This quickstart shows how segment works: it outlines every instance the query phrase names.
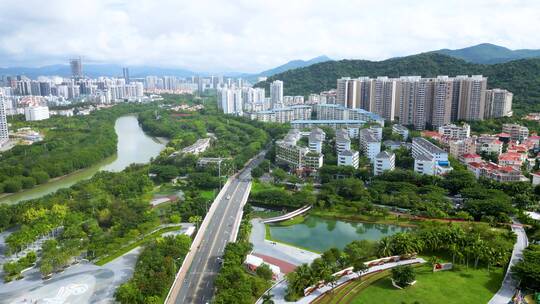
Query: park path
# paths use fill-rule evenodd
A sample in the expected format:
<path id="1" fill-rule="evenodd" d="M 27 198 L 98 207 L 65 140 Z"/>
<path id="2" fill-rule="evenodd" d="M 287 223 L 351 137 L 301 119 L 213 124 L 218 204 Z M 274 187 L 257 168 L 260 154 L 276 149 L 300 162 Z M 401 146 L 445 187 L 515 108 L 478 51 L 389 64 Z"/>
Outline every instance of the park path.
<path id="1" fill-rule="evenodd" d="M 284 279 L 274 285 L 268 292 L 272 295 L 272 299 L 275 304 L 282 304 L 293 303 L 306 304 L 311 303 L 319 297 L 332 289 L 331 286 L 326 285 L 316 290 L 309 295 L 300 299 L 295 302 L 289 302 L 284 299 L 287 289 L 287 281 Z M 363 276 L 378 272 L 402 265 L 408 265 L 425 263 L 426 261 L 421 258 L 388 263 L 381 265 L 370 267 L 367 271 L 360 275 L 357 273 L 346 275 L 340 278 L 334 288 L 336 288 L 349 281 L 356 279 L 360 276 Z M 262 304 L 262 297 L 255 303 Z"/>
<path id="2" fill-rule="evenodd" d="M 516 291 L 518 283 L 512 276 L 511 268 L 518 262 L 523 258 L 523 251 L 528 245 L 528 241 L 526 233 L 524 229 L 520 223 L 515 220 L 512 226 L 512 230 L 517 236 L 515 245 L 513 250 L 511 259 L 509 264 L 501 287 L 488 303 L 489 304 L 506 304 L 510 302 Z"/>

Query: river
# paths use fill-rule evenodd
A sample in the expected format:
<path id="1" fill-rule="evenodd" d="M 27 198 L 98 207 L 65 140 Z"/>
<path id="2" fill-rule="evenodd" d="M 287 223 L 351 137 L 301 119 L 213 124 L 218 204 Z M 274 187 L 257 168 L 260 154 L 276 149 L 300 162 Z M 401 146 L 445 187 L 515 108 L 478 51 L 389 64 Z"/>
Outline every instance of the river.
<path id="1" fill-rule="evenodd" d="M 34 199 L 54 192 L 62 188 L 68 188 L 79 181 L 91 178 L 96 173 L 101 170 L 105 170 L 115 172 L 121 171 L 133 163 L 148 163 L 152 157 L 156 156 L 165 148 L 165 141 L 154 138 L 145 134 L 139 124 L 136 116 L 132 115 L 127 115 L 119 118 L 115 121 L 115 130 L 118 137 L 117 152 L 115 155 L 103 160 L 97 164 L 88 168 L 80 170 L 65 176 L 50 181 L 36 187 L 0 198 L 0 203 L 14 204 L 25 200 Z"/>

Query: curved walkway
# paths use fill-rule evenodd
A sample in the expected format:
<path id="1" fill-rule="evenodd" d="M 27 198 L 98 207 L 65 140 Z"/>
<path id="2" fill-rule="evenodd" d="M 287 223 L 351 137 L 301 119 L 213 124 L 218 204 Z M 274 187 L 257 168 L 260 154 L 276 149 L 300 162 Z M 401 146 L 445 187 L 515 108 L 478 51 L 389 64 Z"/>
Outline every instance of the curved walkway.
<path id="1" fill-rule="evenodd" d="M 514 224 L 512 226 L 512 230 L 517 236 L 512 255 L 508 268 L 500 289 L 487 304 L 506 304 L 510 302 L 516 291 L 518 283 L 512 276 L 511 268 L 518 262 L 523 258 L 523 251 L 528 245 L 528 241 L 525 230 L 520 223 L 514 220 Z"/>
<path id="2" fill-rule="evenodd" d="M 263 223 L 273 223 L 287 220 L 304 213 L 310 210 L 313 207 L 310 205 L 306 205 L 302 207 L 289 213 L 279 216 L 262 220 Z"/>
<path id="3" fill-rule="evenodd" d="M 250 236 L 250 241 L 253 245 L 253 253 L 259 254 L 276 258 L 297 266 L 306 263 L 310 263 L 316 258 L 320 257 L 320 255 L 307 250 L 302 249 L 292 246 L 276 242 L 265 240 L 265 233 L 266 235 L 265 224 L 259 219 L 251 219 L 252 229 Z"/>
<path id="4" fill-rule="evenodd" d="M 327 292 L 331 290 L 330 286 L 326 285 L 316 290 L 308 296 L 302 298 L 295 302 L 289 302 L 284 299 L 287 289 L 287 283 L 285 279 L 280 281 L 272 287 L 269 291 L 275 304 L 298 303 L 307 304 L 312 302 Z M 389 263 L 382 265 L 370 267 L 366 272 L 362 274 L 354 273 L 341 277 L 337 282 L 335 288 L 351 280 L 357 279 L 359 277 L 378 272 L 402 265 L 408 265 L 422 263 L 427 262 L 421 258 L 415 258 L 417 259 L 407 260 Z M 262 304 L 262 298 L 255 303 Z"/>

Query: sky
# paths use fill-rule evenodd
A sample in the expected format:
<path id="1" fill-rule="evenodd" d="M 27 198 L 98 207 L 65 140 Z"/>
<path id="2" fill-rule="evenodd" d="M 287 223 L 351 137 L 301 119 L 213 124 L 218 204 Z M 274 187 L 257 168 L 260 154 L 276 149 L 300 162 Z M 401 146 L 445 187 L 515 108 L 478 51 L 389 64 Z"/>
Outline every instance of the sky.
<path id="1" fill-rule="evenodd" d="M 497 44 L 513 49 L 524 48 L 540 48 L 540 0 L 379 0 L 375 1 L 353 0 L 219 0 L 46 0 L 0 0 L 0 67 L 25 66 L 32 67 L 69 62 L 69 58 L 79 56 L 87 63 L 110 63 L 130 66 L 141 65 L 188 69 L 199 72 L 256 72 L 271 68 L 294 59 L 308 59 L 325 54 L 334 59 L 357 59 L 380 60 L 444 48 L 456 49 L 486 42 Z"/>

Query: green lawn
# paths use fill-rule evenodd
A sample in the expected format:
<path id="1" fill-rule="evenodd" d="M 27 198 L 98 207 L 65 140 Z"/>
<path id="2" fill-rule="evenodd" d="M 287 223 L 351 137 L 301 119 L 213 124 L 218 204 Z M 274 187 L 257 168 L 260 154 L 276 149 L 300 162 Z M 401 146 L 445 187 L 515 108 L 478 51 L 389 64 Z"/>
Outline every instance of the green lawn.
<path id="1" fill-rule="evenodd" d="M 213 200 L 215 196 L 215 191 L 213 190 L 204 190 L 199 192 L 200 196 L 201 197 L 207 200 Z"/>
<path id="2" fill-rule="evenodd" d="M 167 227 L 160 229 L 156 231 L 151 234 L 147 235 L 140 239 L 131 243 L 127 244 L 127 245 L 117 249 L 109 254 L 101 257 L 93 263 L 99 266 L 103 266 L 104 264 L 108 263 L 130 251 L 133 249 L 142 245 L 149 241 L 161 236 L 164 233 L 172 231 L 180 230 L 182 226 L 175 226 L 171 227 Z"/>
<path id="3" fill-rule="evenodd" d="M 471 268 L 467 269 L 463 266 L 459 266 L 459 270 L 447 271 L 433 273 L 430 267 L 426 266 L 417 268 L 417 283 L 413 286 L 400 290 L 393 287 L 389 276 L 384 277 L 350 298 L 353 299 L 342 303 L 369 304 L 411 304 L 415 303 L 424 304 L 438 303 L 457 304 L 466 304 L 487 303 L 488 301 L 499 288 L 502 282 L 503 272 L 502 268 L 492 268 L 490 273 L 484 268 L 476 270 Z"/>
<path id="4" fill-rule="evenodd" d="M 282 186 L 276 186 L 272 184 L 268 183 L 264 183 L 259 181 L 253 181 L 252 184 L 251 190 L 251 194 L 255 194 L 261 191 L 261 190 L 280 189 L 284 189 L 284 187 Z"/>

